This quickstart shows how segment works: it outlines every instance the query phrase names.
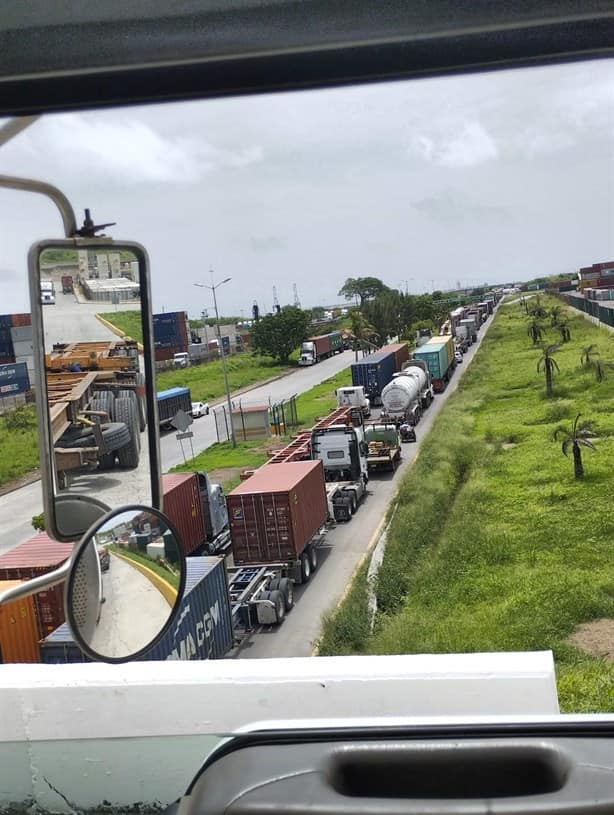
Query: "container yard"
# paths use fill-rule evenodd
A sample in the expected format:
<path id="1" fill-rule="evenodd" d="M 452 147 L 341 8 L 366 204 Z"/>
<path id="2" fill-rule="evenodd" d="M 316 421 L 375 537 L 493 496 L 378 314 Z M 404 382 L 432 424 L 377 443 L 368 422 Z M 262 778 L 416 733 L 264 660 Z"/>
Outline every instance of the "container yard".
<path id="1" fill-rule="evenodd" d="M 154 352 L 156 362 L 172 360 L 175 354 L 187 352 L 190 336 L 188 316 L 185 311 L 153 314 Z"/>

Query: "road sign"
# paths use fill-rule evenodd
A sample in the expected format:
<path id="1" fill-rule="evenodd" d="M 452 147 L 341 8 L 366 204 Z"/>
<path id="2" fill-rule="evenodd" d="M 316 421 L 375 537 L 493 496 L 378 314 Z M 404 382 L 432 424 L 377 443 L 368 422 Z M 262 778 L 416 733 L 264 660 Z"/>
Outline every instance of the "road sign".
<path id="1" fill-rule="evenodd" d="M 193 422 L 194 421 L 192 417 L 184 411 L 179 409 L 172 420 L 172 425 L 179 431 L 186 431 Z"/>
<path id="2" fill-rule="evenodd" d="M 191 438 L 195 435 L 192 431 L 188 431 L 186 432 L 180 432 L 176 434 L 176 439 L 178 440 L 182 440 Z"/>

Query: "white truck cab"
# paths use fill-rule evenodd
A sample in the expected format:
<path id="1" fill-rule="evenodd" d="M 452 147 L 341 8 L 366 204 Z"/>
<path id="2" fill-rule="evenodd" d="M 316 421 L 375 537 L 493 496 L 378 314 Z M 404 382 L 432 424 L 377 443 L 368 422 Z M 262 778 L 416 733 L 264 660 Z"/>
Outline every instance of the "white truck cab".
<path id="1" fill-rule="evenodd" d="M 337 389 L 336 394 L 339 407 L 353 407 L 361 409 L 363 417 L 367 418 L 371 415 L 370 400 L 366 395 L 363 386 L 349 386 Z"/>

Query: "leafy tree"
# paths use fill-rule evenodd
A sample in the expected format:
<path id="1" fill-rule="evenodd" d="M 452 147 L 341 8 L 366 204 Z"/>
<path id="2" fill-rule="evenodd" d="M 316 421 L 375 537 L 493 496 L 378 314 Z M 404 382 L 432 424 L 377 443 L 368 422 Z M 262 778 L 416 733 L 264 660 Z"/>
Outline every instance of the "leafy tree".
<path id="1" fill-rule="evenodd" d="M 542 345 L 542 356 L 537 363 L 537 373 L 544 371 L 546 380 L 546 390 L 547 396 L 552 396 L 553 377 L 555 373 L 560 371 L 558 364 L 553 356 L 561 347 L 557 344 Z"/>
<path id="2" fill-rule="evenodd" d="M 528 335 L 532 338 L 533 345 L 537 345 L 542 339 L 545 330 L 543 324 L 536 318 L 534 318 L 529 325 L 527 331 Z"/>
<path id="3" fill-rule="evenodd" d="M 575 419 L 571 427 L 562 425 L 558 426 L 554 431 L 553 438 L 556 441 L 562 439 L 562 451 L 565 456 L 568 456 L 570 447 L 573 455 L 574 469 L 574 477 L 577 479 L 582 479 L 584 472 L 581 447 L 585 447 L 594 450 L 596 449 L 591 439 L 598 437 L 595 428 L 595 422 L 591 419 L 580 422 L 581 414 L 578 414 Z"/>
<path id="4" fill-rule="evenodd" d="M 580 360 L 582 367 L 589 368 L 593 365 L 593 357 L 598 357 L 599 355 L 596 344 L 591 344 L 583 348 Z"/>
<path id="5" fill-rule="evenodd" d="M 357 278 L 347 278 L 344 284 L 339 291 L 339 296 L 343 296 L 348 300 L 357 299 L 361 310 L 366 300 L 372 299 L 385 291 L 388 291 L 388 287 L 380 280 L 374 277 L 361 277 Z"/>
<path id="6" fill-rule="evenodd" d="M 556 324 L 556 327 L 559 331 L 561 335 L 562 341 L 564 343 L 569 342 L 571 338 L 571 333 L 569 327 L 565 321 L 561 321 Z"/>
<path id="7" fill-rule="evenodd" d="M 367 320 L 374 328 L 381 341 L 385 343 L 387 336 L 394 336 L 400 334 L 402 329 L 400 300 L 400 296 L 398 292 L 393 290 L 387 290 L 370 301 L 365 302 L 363 309 L 363 314 Z"/>
<path id="8" fill-rule="evenodd" d="M 293 306 L 285 306 L 278 314 L 268 315 L 262 318 L 252 328 L 251 334 L 253 347 L 255 351 L 278 360 L 282 363 L 287 363 L 291 354 L 301 343 L 307 337 L 310 320 L 309 313 Z"/>

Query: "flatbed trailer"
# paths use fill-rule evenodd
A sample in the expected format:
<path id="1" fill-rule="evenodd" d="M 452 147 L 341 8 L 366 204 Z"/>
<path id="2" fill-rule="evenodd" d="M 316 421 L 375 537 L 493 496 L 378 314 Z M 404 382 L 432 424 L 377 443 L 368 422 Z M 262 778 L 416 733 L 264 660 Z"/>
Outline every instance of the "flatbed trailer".
<path id="1" fill-rule="evenodd" d="M 48 371 L 70 371 L 72 366 L 78 366 L 83 370 L 126 370 L 139 371 L 139 356 L 138 343 L 130 338 L 113 341 L 67 343 L 55 343 L 51 352 L 45 355 L 45 366 Z"/>

